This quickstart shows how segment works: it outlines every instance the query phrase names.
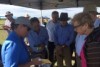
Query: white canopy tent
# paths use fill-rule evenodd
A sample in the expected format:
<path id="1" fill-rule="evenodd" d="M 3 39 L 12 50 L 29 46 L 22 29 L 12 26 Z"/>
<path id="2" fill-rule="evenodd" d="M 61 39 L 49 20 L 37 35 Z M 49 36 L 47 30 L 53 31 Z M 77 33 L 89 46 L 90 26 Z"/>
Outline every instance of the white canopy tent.
<path id="1" fill-rule="evenodd" d="M 86 5 L 93 4 L 99 7 L 100 5 L 100 0 L 0 0 L 0 3 L 5 4 L 15 5 L 27 7 L 32 8 L 43 10 L 46 9 L 55 9 L 62 8 L 75 7 L 84 7 Z"/>

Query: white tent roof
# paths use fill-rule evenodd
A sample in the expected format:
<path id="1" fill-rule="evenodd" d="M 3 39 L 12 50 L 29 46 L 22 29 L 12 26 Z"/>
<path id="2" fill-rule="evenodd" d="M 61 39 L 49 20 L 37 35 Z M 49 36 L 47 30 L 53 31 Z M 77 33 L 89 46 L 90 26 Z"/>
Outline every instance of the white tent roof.
<path id="1" fill-rule="evenodd" d="M 61 8 L 74 7 L 79 7 L 89 4 L 95 4 L 96 6 L 100 6 L 100 0 L 62 0 L 62 3 L 61 1 L 60 3 L 61 0 L 0 0 L 0 3 L 8 4 L 22 6 L 32 8 L 44 10 L 42 9 L 54 9 Z"/>

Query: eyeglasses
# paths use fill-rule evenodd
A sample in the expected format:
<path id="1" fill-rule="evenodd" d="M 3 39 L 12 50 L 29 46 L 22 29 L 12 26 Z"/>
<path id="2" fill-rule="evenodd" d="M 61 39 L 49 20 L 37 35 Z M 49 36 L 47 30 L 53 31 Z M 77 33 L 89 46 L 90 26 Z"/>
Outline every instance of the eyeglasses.
<path id="1" fill-rule="evenodd" d="M 27 31 L 30 31 L 30 27 L 28 27 L 28 26 L 23 24 L 24 27 L 27 27 Z"/>
<path id="2" fill-rule="evenodd" d="M 81 23 L 80 25 L 74 26 L 74 30 L 75 29 L 81 26 Z"/>
<path id="3" fill-rule="evenodd" d="M 77 31 L 78 28 L 79 30 L 79 27 L 84 25 L 85 24 L 80 24 L 76 26 L 74 26 L 74 30 Z"/>
<path id="4" fill-rule="evenodd" d="M 76 26 L 74 26 L 74 30 L 75 29 L 79 27 L 84 25 L 84 23 L 82 24 L 80 24 Z"/>

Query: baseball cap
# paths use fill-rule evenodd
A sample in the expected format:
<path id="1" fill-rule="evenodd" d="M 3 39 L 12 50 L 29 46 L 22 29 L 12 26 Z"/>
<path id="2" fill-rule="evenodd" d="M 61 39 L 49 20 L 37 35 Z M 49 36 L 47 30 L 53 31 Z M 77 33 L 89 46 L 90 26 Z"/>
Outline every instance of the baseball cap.
<path id="1" fill-rule="evenodd" d="M 9 15 L 14 15 L 9 11 L 7 11 L 5 15 L 5 17 Z"/>
<path id="2" fill-rule="evenodd" d="M 30 28 L 30 21 L 24 17 L 17 17 L 19 18 L 15 19 L 15 24 L 21 24 L 25 25 Z"/>

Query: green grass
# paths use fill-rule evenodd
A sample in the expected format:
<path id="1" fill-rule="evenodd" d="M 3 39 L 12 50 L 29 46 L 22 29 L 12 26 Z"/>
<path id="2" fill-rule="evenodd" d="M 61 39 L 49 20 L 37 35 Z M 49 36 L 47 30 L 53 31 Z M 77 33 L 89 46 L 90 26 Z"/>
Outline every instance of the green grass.
<path id="1" fill-rule="evenodd" d="M 4 19 L 0 19 L 0 24 L 4 24 L 5 19 L 4 21 Z"/>
<path id="2" fill-rule="evenodd" d="M 7 37 L 7 33 L 4 29 L 3 31 L 2 25 L 3 27 L 4 23 L 5 20 L 0 19 L 0 44 L 2 44 L 6 38 Z"/>
<path id="3" fill-rule="evenodd" d="M 2 25 L 4 25 L 4 22 L 5 20 L 0 19 L 0 29 L 2 29 Z M 0 33 L 1 33 L 1 32 L 0 31 Z"/>

